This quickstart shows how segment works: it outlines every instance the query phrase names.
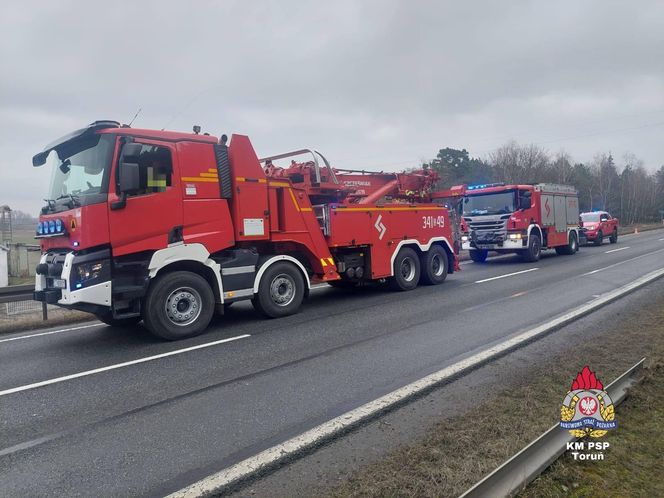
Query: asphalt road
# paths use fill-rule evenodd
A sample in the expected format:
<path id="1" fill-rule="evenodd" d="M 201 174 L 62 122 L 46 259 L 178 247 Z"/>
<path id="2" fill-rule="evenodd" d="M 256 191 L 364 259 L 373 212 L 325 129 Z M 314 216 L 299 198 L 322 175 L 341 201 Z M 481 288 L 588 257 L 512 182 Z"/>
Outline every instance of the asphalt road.
<path id="1" fill-rule="evenodd" d="M 326 287 L 315 289 L 300 314 L 277 320 L 260 320 L 248 304 L 235 305 L 226 316 L 217 318 L 206 335 L 176 343 L 158 342 L 140 328 L 125 330 L 97 325 L 68 331 L 66 326 L 41 336 L 43 330 L 0 336 L 0 496 L 66 495 L 71 496 L 159 496 L 178 489 L 353 408 L 481 350 L 531 326 L 536 325 L 652 271 L 664 267 L 664 231 L 655 231 L 621 238 L 618 244 L 583 248 L 574 256 L 545 255 L 538 263 L 526 264 L 509 255 L 482 265 L 469 263 L 439 287 L 422 287 L 404 294 L 375 289 L 344 291 Z"/>

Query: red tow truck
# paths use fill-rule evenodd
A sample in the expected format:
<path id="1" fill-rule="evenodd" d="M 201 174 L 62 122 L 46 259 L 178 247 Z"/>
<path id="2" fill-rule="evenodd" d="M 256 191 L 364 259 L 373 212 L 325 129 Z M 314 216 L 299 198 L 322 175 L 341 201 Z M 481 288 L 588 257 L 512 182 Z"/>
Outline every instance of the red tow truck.
<path id="1" fill-rule="evenodd" d="M 579 234 L 578 215 L 579 211 L 578 196 L 574 187 L 562 185 L 541 183 L 537 184 L 513 184 L 495 183 L 471 186 L 457 186 L 449 190 L 458 196 L 463 195 L 462 214 L 468 231 L 462 236 L 463 249 L 468 249 L 472 261 L 484 263 L 490 250 L 500 253 L 518 253 L 525 261 L 532 262 L 539 260 L 541 251 L 545 249 L 555 249 L 557 253 L 570 255 L 576 253 L 579 247 Z"/>
<path id="2" fill-rule="evenodd" d="M 343 172 L 336 172 L 320 153 L 306 149 L 259 159 L 246 135 L 216 138 L 199 132 L 185 133 L 131 128 L 113 121 L 97 121 L 52 143 L 32 158 L 34 167 L 51 163 L 52 175 L 49 198 L 42 209 L 36 235 L 43 250 L 37 270 L 34 299 L 95 314 L 101 321 L 118 327 L 142 322 L 154 335 L 171 340 L 193 336 L 205 330 L 213 315 L 237 300 L 251 300 L 256 310 L 270 318 L 296 313 L 314 281 L 343 287 L 371 281 L 387 281 L 396 290 L 411 290 L 419 284 L 439 284 L 459 266 L 448 210 L 430 197 L 426 176 L 410 175 L 370 196 L 343 182 Z M 278 163 L 285 160 L 291 164 L 281 168 Z M 294 160 L 308 154 L 306 162 Z"/>

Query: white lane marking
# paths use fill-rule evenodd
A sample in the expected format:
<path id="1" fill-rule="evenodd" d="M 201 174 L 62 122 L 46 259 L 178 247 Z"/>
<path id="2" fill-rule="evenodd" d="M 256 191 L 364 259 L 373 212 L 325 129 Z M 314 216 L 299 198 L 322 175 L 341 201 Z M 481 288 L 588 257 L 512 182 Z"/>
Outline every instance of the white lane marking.
<path id="1" fill-rule="evenodd" d="M 512 276 L 526 273 L 538 270 L 540 268 L 531 268 L 529 269 L 520 271 L 489 278 L 475 281 L 476 284 L 487 282 Z"/>
<path id="2" fill-rule="evenodd" d="M 93 324 L 82 326 L 68 328 L 56 330 L 37 333 L 21 336 L 8 338 L 4 339 L 0 339 L 0 343 L 13 341 L 17 340 L 49 335 L 71 331 L 80 330 L 93 327 L 106 326 L 106 324 L 102 323 Z"/>
<path id="3" fill-rule="evenodd" d="M 601 271 L 615 267 L 621 265 L 625 263 L 653 255 L 664 251 L 664 249 L 660 249 L 655 251 L 637 256 L 627 259 L 618 262 L 611 265 L 587 272 L 581 275 L 582 276 L 591 275 Z"/>
<path id="4" fill-rule="evenodd" d="M 657 240 L 659 241 L 664 241 L 664 238 L 660 238 L 660 239 Z"/>
<path id="5" fill-rule="evenodd" d="M 0 396 L 3 396 L 33 389 L 70 380 L 100 373 L 129 366 L 147 362 L 196 350 L 205 348 L 249 337 L 249 334 L 242 335 L 189 347 L 160 354 L 129 361 L 95 369 L 51 379 L 0 391 Z"/>
<path id="6" fill-rule="evenodd" d="M 192 498 L 205 496 L 247 477 L 266 467 L 279 463 L 306 449 L 313 447 L 318 443 L 352 427 L 364 420 L 372 417 L 419 393 L 481 365 L 494 357 L 505 353 L 544 334 L 568 324 L 581 317 L 656 279 L 664 276 L 663 267 L 617 289 L 606 293 L 590 303 L 584 304 L 571 311 L 532 329 L 521 333 L 505 341 L 449 366 L 336 417 L 303 433 L 222 470 L 167 496 L 166 498 Z"/>
<path id="7" fill-rule="evenodd" d="M 605 254 L 613 253 L 616 252 L 631 248 L 629 247 L 631 246 L 625 246 L 627 247 L 623 247 L 611 250 L 605 251 Z"/>

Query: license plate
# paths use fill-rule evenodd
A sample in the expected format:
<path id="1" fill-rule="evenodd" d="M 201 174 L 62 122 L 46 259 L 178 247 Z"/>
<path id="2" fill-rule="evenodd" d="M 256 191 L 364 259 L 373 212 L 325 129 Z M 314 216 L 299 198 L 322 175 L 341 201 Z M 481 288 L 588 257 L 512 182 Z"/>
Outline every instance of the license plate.
<path id="1" fill-rule="evenodd" d="M 54 279 L 53 282 L 54 287 L 57 288 L 63 289 L 66 288 L 66 281 L 63 279 Z"/>

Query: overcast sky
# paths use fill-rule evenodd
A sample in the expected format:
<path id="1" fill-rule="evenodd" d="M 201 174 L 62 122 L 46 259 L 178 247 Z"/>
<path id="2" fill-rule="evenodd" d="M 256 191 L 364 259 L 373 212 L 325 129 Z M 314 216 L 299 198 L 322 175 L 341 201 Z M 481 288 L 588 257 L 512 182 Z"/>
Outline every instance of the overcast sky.
<path id="1" fill-rule="evenodd" d="M 400 170 L 435 156 L 440 147 L 467 148 L 473 156 L 483 157 L 510 139 L 540 144 L 553 153 L 564 147 L 578 161 L 589 161 L 595 153 L 611 151 L 619 164 L 626 151 L 634 152 L 652 171 L 664 163 L 664 1 L 619 2 L 593 1 L 530 2 L 358 1 L 313 2 L 217 1 L 24 1 L 3 2 L 0 20 L 0 203 L 36 214 L 47 191 L 48 171 L 31 167 L 31 156 L 56 138 L 100 118 L 129 122 L 139 107 L 143 110 L 133 126 L 188 131 L 196 123 L 212 134 L 239 132 L 250 136 L 259 155 L 268 155 L 306 146 L 319 148 L 336 167 Z"/>

